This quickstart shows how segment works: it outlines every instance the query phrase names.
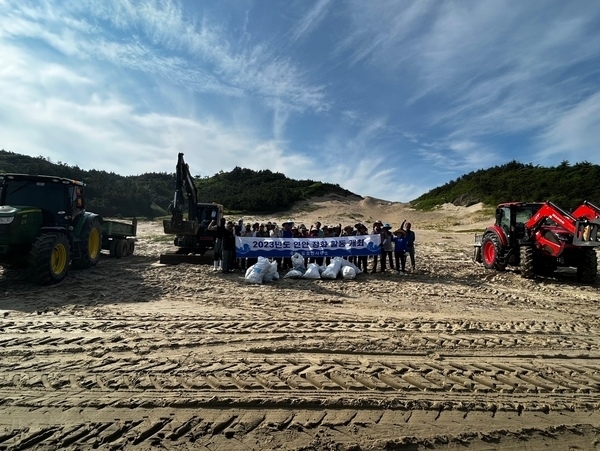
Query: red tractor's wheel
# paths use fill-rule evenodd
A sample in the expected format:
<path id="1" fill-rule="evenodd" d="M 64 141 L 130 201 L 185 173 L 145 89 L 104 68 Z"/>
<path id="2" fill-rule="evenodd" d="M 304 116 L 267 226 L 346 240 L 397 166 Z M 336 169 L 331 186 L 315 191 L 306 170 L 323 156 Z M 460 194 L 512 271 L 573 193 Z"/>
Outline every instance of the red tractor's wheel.
<path id="1" fill-rule="evenodd" d="M 481 246 L 482 262 L 485 268 L 489 269 L 504 270 L 506 265 L 500 262 L 500 259 L 502 247 L 498 236 L 492 233 L 488 233 L 483 237 Z"/>

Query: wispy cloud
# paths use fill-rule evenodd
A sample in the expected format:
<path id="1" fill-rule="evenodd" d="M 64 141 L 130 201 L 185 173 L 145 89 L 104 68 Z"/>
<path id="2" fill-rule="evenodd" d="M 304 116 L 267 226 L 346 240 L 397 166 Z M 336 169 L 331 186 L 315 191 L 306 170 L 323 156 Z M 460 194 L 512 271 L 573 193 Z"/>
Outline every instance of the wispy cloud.
<path id="1" fill-rule="evenodd" d="M 330 4 L 332 0 L 318 0 L 314 6 L 304 15 L 293 30 L 291 39 L 294 43 L 316 28 L 324 19 Z"/>
<path id="2" fill-rule="evenodd" d="M 323 88 L 307 81 L 302 73 L 290 59 L 273 58 L 273 51 L 261 43 L 235 49 L 229 37 L 205 22 L 198 25 L 186 20 L 181 6 L 173 2 L 161 2 L 160 6 L 154 1 L 129 2 L 116 0 L 101 3 L 82 0 L 62 8 L 63 2 L 32 3 L 17 10 L 4 11 L 12 18 L 0 31 L 3 38 L 37 38 L 66 55 L 84 60 L 97 59 L 145 73 L 158 75 L 163 79 L 196 90 L 236 96 L 257 96 L 267 102 L 287 103 L 294 108 L 323 108 L 326 102 Z M 100 28 L 91 19 L 111 24 L 112 28 Z M 128 30 L 137 30 L 136 34 L 130 35 Z"/>
<path id="3" fill-rule="evenodd" d="M 541 134 L 538 144 L 540 149 L 537 153 L 537 158 L 545 164 L 551 164 L 559 159 L 574 162 L 589 161 L 600 165 L 600 154 L 598 147 L 598 138 L 600 134 L 600 91 L 578 103 L 574 108 L 566 112 Z"/>

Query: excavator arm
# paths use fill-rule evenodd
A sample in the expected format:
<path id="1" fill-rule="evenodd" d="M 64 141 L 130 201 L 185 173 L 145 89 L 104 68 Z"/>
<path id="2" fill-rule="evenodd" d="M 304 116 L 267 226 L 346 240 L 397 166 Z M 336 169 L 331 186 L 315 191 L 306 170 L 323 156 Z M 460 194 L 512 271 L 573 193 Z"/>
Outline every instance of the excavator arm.
<path id="1" fill-rule="evenodd" d="M 184 160 L 184 154 L 179 152 L 176 168 L 176 179 L 174 197 L 169 209 L 172 216 L 170 220 L 164 220 L 163 225 L 165 233 L 169 234 L 186 235 L 193 235 L 197 234 L 199 226 L 197 220 L 197 190 L 193 178 L 190 173 L 188 164 Z M 183 210 L 187 200 L 188 212 L 187 219 L 184 218 Z"/>

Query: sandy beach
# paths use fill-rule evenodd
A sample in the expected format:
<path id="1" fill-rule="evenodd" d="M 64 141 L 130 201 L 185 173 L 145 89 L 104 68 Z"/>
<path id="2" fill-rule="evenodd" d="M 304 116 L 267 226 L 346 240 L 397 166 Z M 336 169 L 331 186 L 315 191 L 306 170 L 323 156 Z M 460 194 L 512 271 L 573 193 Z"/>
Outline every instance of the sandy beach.
<path id="1" fill-rule="evenodd" d="M 243 220 L 337 224 L 372 223 L 378 219 L 396 226 L 406 218 L 416 232 L 417 269 L 402 278 L 395 271 L 360 275 L 354 280 L 281 279 L 260 285 L 246 283 L 242 272 L 222 274 L 205 265 L 160 265 L 159 254 L 173 249 L 171 238 L 164 235 L 160 221 L 141 221 L 134 256 L 114 260 L 104 253 L 97 268 L 70 271 L 63 283 L 47 287 L 34 286 L 19 272 L 0 271 L 0 449 L 44 449 L 359 450 L 419 449 L 472 450 L 600 449 L 600 346 L 599 285 L 580 285 L 567 270 L 552 278 L 528 280 L 512 269 L 496 274 L 471 261 L 473 234 L 493 221 L 493 212 L 478 205 L 466 208 L 444 205 L 432 212 L 418 212 L 403 204 L 368 198 L 358 201 L 330 198 L 314 200 L 275 217 L 248 217 Z"/>

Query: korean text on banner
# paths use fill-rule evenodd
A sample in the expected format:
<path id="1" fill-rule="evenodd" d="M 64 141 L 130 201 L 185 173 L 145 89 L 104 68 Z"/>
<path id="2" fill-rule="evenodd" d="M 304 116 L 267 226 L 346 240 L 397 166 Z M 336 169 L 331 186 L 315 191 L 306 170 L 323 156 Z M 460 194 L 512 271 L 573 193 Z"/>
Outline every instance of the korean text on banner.
<path id="1" fill-rule="evenodd" d="M 366 255 L 381 255 L 381 244 L 380 235 L 360 235 L 358 236 L 350 236 L 319 238 L 270 238 L 248 237 L 236 237 L 236 254 L 238 258 L 256 258 L 260 256 L 270 258 L 289 257 L 297 252 L 305 257 L 332 257 L 339 256 L 344 257 Z"/>

